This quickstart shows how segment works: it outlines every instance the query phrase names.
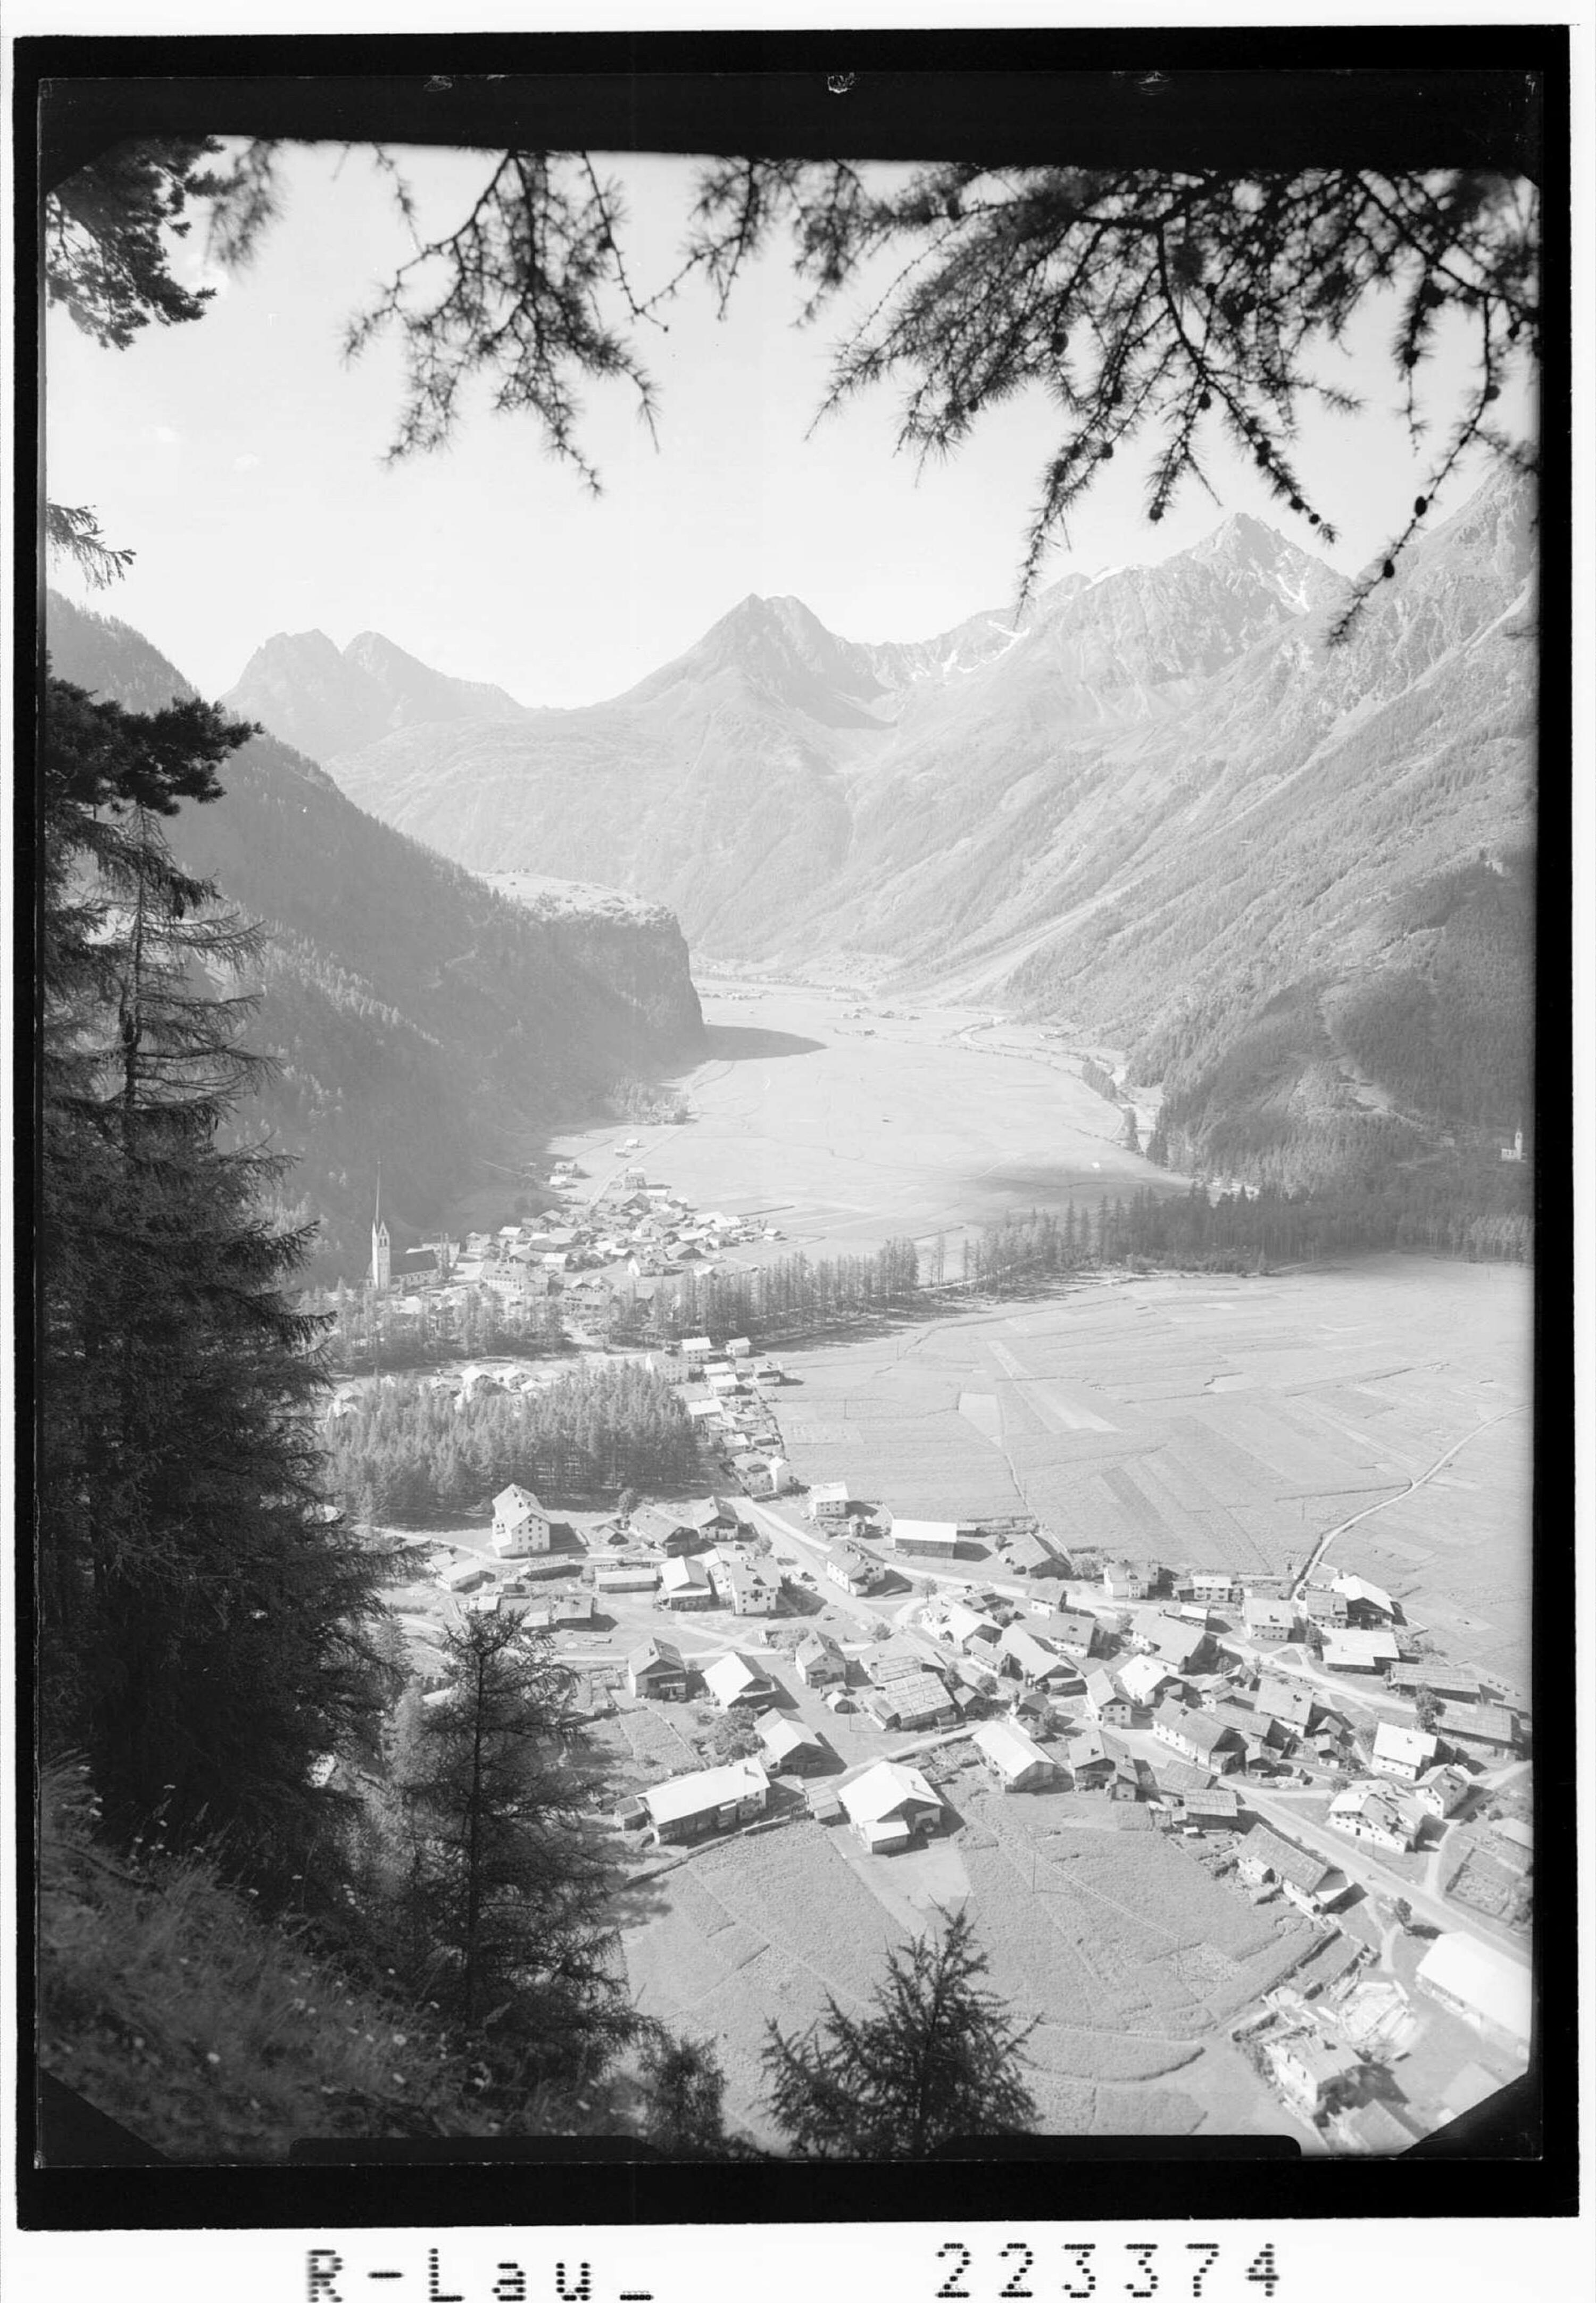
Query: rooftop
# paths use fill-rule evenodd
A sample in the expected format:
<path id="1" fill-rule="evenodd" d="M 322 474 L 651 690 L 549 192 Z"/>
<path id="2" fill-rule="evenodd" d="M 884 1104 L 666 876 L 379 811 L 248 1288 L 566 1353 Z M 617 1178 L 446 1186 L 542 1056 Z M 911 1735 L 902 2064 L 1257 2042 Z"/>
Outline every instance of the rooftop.
<path id="1" fill-rule="evenodd" d="M 716 1768 L 697 1771 L 649 1788 L 641 1794 L 655 1824 L 676 1821 L 755 1796 L 763 1797 L 768 1791 L 768 1776 L 758 1760 L 744 1759 Z"/>

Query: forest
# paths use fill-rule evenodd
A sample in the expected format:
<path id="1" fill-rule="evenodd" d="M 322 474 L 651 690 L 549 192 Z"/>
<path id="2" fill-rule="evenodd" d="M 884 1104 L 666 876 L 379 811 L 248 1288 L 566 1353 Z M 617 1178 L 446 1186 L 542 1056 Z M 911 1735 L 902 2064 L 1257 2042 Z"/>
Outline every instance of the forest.
<path id="1" fill-rule="evenodd" d="M 546 1498 L 591 1495 L 633 1486 L 673 1489 L 690 1484 L 697 1464 L 697 1444 L 676 1384 L 638 1362 L 620 1361 L 557 1377 L 535 1389 L 511 1394 L 488 1379 L 459 1396 L 413 1379 L 354 1396 L 328 1417 L 325 1440 L 330 1476 L 358 1523 L 418 1525 L 434 1516 L 482 1505 L 504 1485 L 518 1481 Z"/>

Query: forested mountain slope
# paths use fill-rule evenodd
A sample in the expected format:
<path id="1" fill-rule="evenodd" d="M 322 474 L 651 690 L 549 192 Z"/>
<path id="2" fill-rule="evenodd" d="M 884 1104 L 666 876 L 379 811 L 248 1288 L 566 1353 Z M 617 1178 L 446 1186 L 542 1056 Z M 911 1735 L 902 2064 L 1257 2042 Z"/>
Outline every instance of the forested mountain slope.
<path id="1" fill-rule="evenodd" d="M 1535 681 L 1533 494 L 1504 473 L 1409 552 L 1342 644 L 1330 639 L 1345 585 L 1261 522 L 1239 516 L 1168 561 L 1065 578 L 1015 619 L 995 610 L 924 644 L 863 645 L 832 635 L 798 600 L 747 598 L 684 654 L 616 699 L 579 711 L 409 724 L 333 761 L 333 772 L 362 806 L 481 870 L 592 873 L 673 906 L 693 938 L 728 957 L 763 962 L 852 955 L 903 985 L 997 1000 L 1127 1049 L 1137 1081 L 1168 1088 L 1184 1157 L 1207 1168 L 1220 1158 L 1211 1120 L 1244 1074 L 1271 1103 L 1275 1145 L 1303 1137 L 1296 1118 L 1279 1133 L 1281 1097 L 1303 1117 L 1347 1111 L 1351 1133 L 1388 1159 L 1405 1139 L 1384 1123 L 1409 1119 L 1423 1142 L 1454 1126 L 1511 1129 L 1527 1094 L 1524 1062 L 1442 1059 L 1466 975 L 1469 1033 L 1498 1049 L 1526 1049 Z M 1484 857 L 1496 890 L 1458 897 L 1454 875 Z M 1466 1110 L 1442 1081 L 1467 1074 Z M 1298 1017 L 1286 1050 L 1279 1018 Z"/>
<path id="2" fill-rule="evenodd" d="M 249 1112 L 301 1159 L 288 1190 L 326 1224 L 322 1270 L 363 1266 L 377 1159 L 383 1161 L 384 1205 L 402 1236 L 436 1223 L 444 1202 L 494 1165 L 524 1160 L 533 1129 L 587 1108 L 611 1082 L 697 1048 L 702 1023 L 680 932 L 661 913 L 639 921 L 543 918 L 359 811 L 320 769 L 270 735 L 255 738 L 229 763 L 222 801 L 184 806 L 167 828 L 176 854 L 273 931 L 253 1044 L 281 1058 L 282 1073 Z M 97 694 L 146 708 L 192 689 L 136 632 L 52 595 L 48 634 L 54 672 Z M 645 997 L 628 995 L 628 974 L 647 981 Z"/>

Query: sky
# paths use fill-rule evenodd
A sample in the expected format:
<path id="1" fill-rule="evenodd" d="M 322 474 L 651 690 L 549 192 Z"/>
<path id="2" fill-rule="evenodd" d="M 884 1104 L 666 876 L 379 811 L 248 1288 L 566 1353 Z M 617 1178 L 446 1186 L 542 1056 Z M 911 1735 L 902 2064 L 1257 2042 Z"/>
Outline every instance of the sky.
<path id="1" fill-rule="evenodd" d="M 95 507 L 108 541 L 137 553 L 131 576 L 89 603 L 138 628 L 207 695 L 222 694 L 269 636 L 319 628 L 339 644 L 374 629 L 443 671 L 499 684 L 527 704 L 576 705 L 615 695 L 686 649 L 747 594 L 796 595 L 831 628 L 853 640 L 922 639 L 1012 599 L 1040 474 L 1060 436 L 1060 413 L 1039 389 L 985 413 L 956 454 L 925 468 L 895 448 L 898 391 L 890 382 L 812 428 L 846 306 L 806 329 L 796 324 L 801 296 L 780 248 L 748 270 L 722 320 L 707 289 L 695 281 L 637 338 L 661 400 L 656 450 L 622 384 L 584 385 L 580 442 L 604 484 L 595 501 L 575 471 L 550 458 L 534 417 L 495 414 L 479 394 L 447 450 L 384 464 L 402 386 L 398 342 L 381 339 L 352 366 L 340 355 L 343 326 L 373 285 L 410 252 L 389 187 L 365 151 L 304 145 L 288 156 L 284 209 L 249 268 L 228 276 L 208 266 L 197 231 L 174 269 L 218 291 L 199 323 L 146 329 L 125 352 L 97 347 L 57 311 L 46 326 L 46 468 L 53 499 Z M 1362 567 L 1401 525 L 1426 467 L 1408 439 L 1388 351 L 1391 316 L 1375 313 L 1324 374 L 1367 398 L 1357 418 L 1305 415 L 1297 454 L 1305 481 L 1342 530 L 1330 560 L 1347 573 Z M 1043 578 L 1163 558 L 1196 542 L 1232 510 L 1254 513 L 1310 551 L 1326 549 L 1214 435 L 1205 460 L 1220 503 L 1189 481 L 1158 528 L 1143 515 L 1151 446 L 1123 451 L 1077 513 Z M 624 187 L 627 264 L 642 295 L 674 272 L 690 207 L 692 161 L 624 155 L 598 164 Z M 492 166 L 488 155 L 400 151 L 426 226 L 457 223 Z M 1463 372 L 1455 346 L 1427 370 L 1440 433 Z M 1457 509 L 1488 468 L 1482 460 L 1454 482 L 1437 515 Z"/>

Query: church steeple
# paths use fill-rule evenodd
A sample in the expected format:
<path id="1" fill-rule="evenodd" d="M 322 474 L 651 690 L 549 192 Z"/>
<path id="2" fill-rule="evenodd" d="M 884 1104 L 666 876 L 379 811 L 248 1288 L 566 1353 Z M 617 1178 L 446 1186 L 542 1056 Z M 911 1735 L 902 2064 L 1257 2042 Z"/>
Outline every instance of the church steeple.
<path id="1" fill-rule="evenodd" d="M 372 1230 L 371 1270 L 371 1285 L 376 1292 L 385 1293 L 391 1282 L 391 1244 L 389 1230 L 381 1212 L 381 1177 L 379 1161 L 377 1170 L 376 1192 Z"/>

